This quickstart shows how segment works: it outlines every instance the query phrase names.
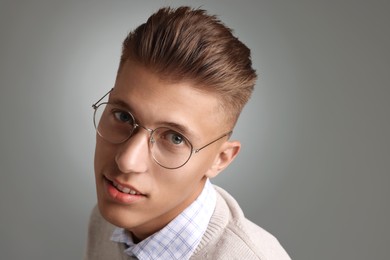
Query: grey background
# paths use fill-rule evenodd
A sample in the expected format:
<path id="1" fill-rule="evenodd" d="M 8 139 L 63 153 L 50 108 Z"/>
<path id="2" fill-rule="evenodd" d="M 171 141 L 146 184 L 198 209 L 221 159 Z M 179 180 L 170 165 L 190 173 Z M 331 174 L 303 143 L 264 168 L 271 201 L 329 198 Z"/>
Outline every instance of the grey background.
<path id="1" fill-rule="evenodd" d="M 243 142 L 243 151 L 231 167 L 213 182 L 224 187 L 236 197 L 248 217 L 275 235 L 294 259 L 388 259 L 390 209 L 388 204 L 390 177 L 390 125 L 389 121 L 390 103 L 389 1 L 104 1 L 8 1 L 0 0 L 0 120 L 1 124 L 0 151 L 1 180 L 0 185 L 0 259 L 82 259 L 89 213 L 96 200 L 93 173 L 94 134 L 91 104 L 113 85 L 119 57 L 121 43 L 127 32 L 142 22 L 159 7 L 169 3 L 201 6 L 216 14 L 252 49 L 254 65 L 261 76 L 252 99 L 244 111 L 233 136 Z"/>

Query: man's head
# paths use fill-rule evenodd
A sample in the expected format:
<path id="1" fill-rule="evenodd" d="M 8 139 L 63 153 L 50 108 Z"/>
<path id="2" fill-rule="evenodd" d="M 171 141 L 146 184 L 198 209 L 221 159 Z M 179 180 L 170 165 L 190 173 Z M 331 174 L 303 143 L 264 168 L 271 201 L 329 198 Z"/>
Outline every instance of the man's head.
<path id="1" fill-rule="evenodd" d="M 194 201 L 201 192 L 207 179 L 214 177 L 229 165 L 239 152 L 241 144 L 237 141 L 228 141 L 229 135 L 242 108 L 249 97 L 256 77 L 249 58 L 249 50 L 232 35 L 215 17 L 206 15 L 204 11 L 180 8 L 176 10 L 162 9 L 152 16 L 147 23 L 140 26 L 126 38 L 116 81 L 107 103 L 95 106 L 96 124 L 98 130 L 95 157 L 95 173 L 99 208 L 103 216 L 110 222 L 131 231 L 134 237 L 141 240 L 161 229 Z"/>
<path id="2" fill-rule="evenodd" d="M 194 10 L 188 7 L 181 7 L 177 9 L 165 8 L 161 9 L 150 17 L 147 22 L 141 25 L 134 31 L 130 33 L 124 42 L 118 75 L 121 73 L 122 69 L 129 60 L 139 63 L 166 80 L 172 82 L 190 82 L 198 89 L 215 94 L 220 100 L 221 109 L 225 110 L 226 119 L 233 127 L 242 109 L 252 93 L 256 78 L 256 74 L 251 64 L 250 51 L 245 45 L 232 35 L 232 31 L 224 25 L 214 16 L 208 16 L 204 10 Z"/>

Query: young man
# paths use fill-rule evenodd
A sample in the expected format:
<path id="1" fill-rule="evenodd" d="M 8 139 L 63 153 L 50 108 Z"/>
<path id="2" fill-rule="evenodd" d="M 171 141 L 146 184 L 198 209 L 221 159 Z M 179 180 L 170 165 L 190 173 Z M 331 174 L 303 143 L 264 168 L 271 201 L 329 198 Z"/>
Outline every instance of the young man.
<path id="1" fill-rule="evenodd" d="M 182 7 L 177 9 L 163 8 L 154 14 L 125 39 L 116 81 L 114 87 L 94 105 L 94 121 L 97 132 L 95 159 L 95 172 L 97 191 L 98 207 L 93 210 L 90 222 L 86 259 L 290 259 L 274 237 L 245 218 L 236 201 L 223 189 L 213 186 L 209 180 L 217 175 L 231 163 L 240 150 L 240 143 L 229 139 L 240 112 L 250 96 L 257 76 L 251 65 L 250 50 L 242 43 L 214 16 L 209 16 L 202 10 Z M 107 95 L 108 101 L 103 101 Z"/>

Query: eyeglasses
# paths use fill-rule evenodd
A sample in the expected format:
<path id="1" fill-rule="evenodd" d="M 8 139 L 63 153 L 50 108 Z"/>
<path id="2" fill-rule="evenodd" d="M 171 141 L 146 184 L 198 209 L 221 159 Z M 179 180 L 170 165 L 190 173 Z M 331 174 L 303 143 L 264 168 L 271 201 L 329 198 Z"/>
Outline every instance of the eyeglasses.
<path id="1" fill-rule="evenodd" d="M 199 148 L 194 148 L 190 141 L 184 135 L 179 132 L 167 127 L 158 127 L 154 129 L 148 128 L 137 123 L 134 117 L 130 112 L 123 109 L 114 104 L 108 102 L 98 103 L 106 97 L 113 89 L 112 89 L 95 103 L 92 106 L 94 110 L 94 125 L 97 132 L 103 139 L 113 144 L 120 144 L 125 142 L 139 129 L 143 129 L 149 132 L 149 149 L 155 162 L 162 167 L 168 169 L 176 169 L 185 165 L 194 153 L 197 153 L 208 146 L 227 136 L 228 138 L 232 134 L 232 130 L 220 136 L 216 139 Z"/>

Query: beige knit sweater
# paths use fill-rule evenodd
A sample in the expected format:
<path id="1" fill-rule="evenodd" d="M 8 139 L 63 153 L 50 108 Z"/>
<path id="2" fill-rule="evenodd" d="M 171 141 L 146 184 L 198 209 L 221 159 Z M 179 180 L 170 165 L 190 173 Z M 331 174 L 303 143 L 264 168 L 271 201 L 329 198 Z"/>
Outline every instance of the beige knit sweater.
<path id="1" fill-rule="evenodd" d="M 242 259 L 249 260 L 255 259 L 268 260 L 290 260 L 289 256 L 274 237 L 266 231 L 245 218 L 243 213 L 238 204 L 226 191 L 218 187 L 215 187 L 217 191 L 217 204 L 207 229 L 199 245 L 190 259 L 195 260 Z M 117 260 L 121 259 L 125 260 L 134 259 L 122 253 L 125 249 L 123 244 L 112 242 L 110 238 L 115 227 L 103 219 L 96 206 L 91 215 L 88 236 L 88 240 L 85 260 L 105 260 L 110 259 Z"/>

